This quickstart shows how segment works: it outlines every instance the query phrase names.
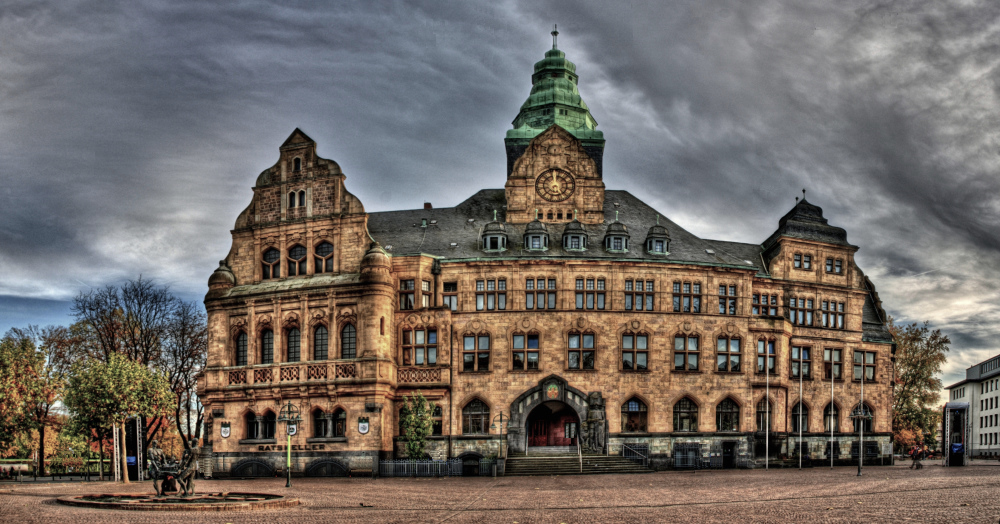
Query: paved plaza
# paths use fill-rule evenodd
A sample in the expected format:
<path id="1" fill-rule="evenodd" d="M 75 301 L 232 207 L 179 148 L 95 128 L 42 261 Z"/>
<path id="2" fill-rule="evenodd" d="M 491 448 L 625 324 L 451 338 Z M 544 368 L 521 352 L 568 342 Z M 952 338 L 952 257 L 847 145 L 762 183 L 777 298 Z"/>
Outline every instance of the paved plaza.
<path id="1" fill-rule="evenodd" d="M 1000 517 L 1000 465 L 947 468 L 931 464 L 917 472 L 902 466 L 866 468 L 864 476 L 856 478 L 856 468 L 667 472 L 633 475 L 555 476 L 542 477 L 381 479 L 309 478 L 293 479 L 292 495 L 300 498 L 302 505 L 289 509 L 246 512 L 167 513 L 85 509 L 56 505 L 57 496 L 102 492 L 150 492 L 149 484 L 123 486 L 106 483 L 56 483 L 32 485 L 0 484 L 0 522 L 30 523 L 199 522 L 227 523 L 390 522 L 495 522 L 499 523 L 724 522 L 967 522 L 996 523 Z M 212 480 L 198 482 L 198 491 L 252 491 L 285 494 L 284 478 L 239 481 Z"/>

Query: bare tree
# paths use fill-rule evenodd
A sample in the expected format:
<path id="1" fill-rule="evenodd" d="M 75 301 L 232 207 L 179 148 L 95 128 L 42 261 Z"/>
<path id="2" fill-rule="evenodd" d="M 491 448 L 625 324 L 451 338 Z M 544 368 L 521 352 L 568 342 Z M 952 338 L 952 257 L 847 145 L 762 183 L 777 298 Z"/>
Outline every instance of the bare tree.
<path id="1" fill-rule="evenodd" d="M 196 389 L 197 376 L 205 366 L 208 346 L 206 315 L 202 306 L 195 303 L 179 302 L 172 315 L 167 330 L 162 355 L 162 367 L 167 372 L 171 388 L 177 399 L 175 410 L 175 423 L 184 443 L 185 448 L 189 448 L 189 439 L 200 437 L 204 414 L 204 408 L 197 398 Z"/>
<path id="2" fill-rule="evenodd" d="M 119 286 L 111 285 L 81 293 L 74 300 L 72 311 L 77 321 L 72 330 L 85 339 L 74 347 L 86 356 L 109 362 L 112 354 L 120 353 L 149 367 L 161 367 L 163 347 L 169 327 L 181 302 L 169 292 L 169 288 L 141 277 L 127 281 Z M 165 421 L 162 416 L 146 421 L 146 440 L 152 437 Z"/>

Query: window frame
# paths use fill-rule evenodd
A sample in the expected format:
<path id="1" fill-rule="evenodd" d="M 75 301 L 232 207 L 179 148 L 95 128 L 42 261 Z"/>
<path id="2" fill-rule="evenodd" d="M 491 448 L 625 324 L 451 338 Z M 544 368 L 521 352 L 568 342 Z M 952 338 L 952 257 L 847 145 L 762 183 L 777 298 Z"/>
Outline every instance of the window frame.
<path id="1" fill-rule="evenodd" d="M 507 282 L 506 278 L 494 278 L 492 279 L 478 279 L 475 286 L 476 290 L 476 311 L 502 311 L 507 309 Z"/>
<path id="2" fill-rule="evenodd" d="M 260 348 L 260 364 L 274 364 L 274 332 L 270 329 L 266 329 L 261 331 L 260 340 L 261 341 Z"/>
<path id="3" fill-rule="evenodd" d="M 261 255 L 262 280 L 274 279 L 281 278 L 281 252 L 277 248 L 269 247 L 262 252 Z M 268 261 L 269 254 L 273 252 L 275 257 L 272 261 Z"/>
<path id="4" fill-rule="evenodd" d="M 701 336 L 697 334 L 683 334 L 679 333 L 674 335 L 673 356 L 673 372 L 701 372 L 701 361 L 700 340 Z M 677 368 L 677 357 L 683 354 L 683 364 L 682 368 Z M 678 340 L 683 340 L 683 348 L 678 348 Z M 694 368 L 691 370 L 691 357 L 694 356 Z M 695 348 L 691 350 L 691 340 L 694 340 Z"/>
<path id="5" fill-rule="evenodd" d="M 738 336 L 733 336 L 721 335 L 717 337 L 716 354 L 716 362 L 715 371 L 718 373 L 737 374 L 742 373 L 743 351 L 742 337 Z M 725 365 L 723 369 L 720 369 L 720 358 L 725 358 Z M 736 342 L 736 351 L 733 350 L 733 343 Z"/>
<path id="6" fill-rule="evenodd" d="M 802 429 L 802 433 L 809 433 L 809 407 L 800 400 L 795 404 L 790 412 L 791 422 L 790 426 L 793 433 L 799 433 L 799 409 L 804 410 L 802 414 L 801 419 L 804 424 Z"/>
<path id="7" fill-rule="evenodd" d="M 686 396 L 680 399 L 672 405 L 673 425 L 673 432 L 698 432 L 699 405 L 694 400 Z M 688 424 L 683 423 L 684 420 L 688 420 Z M 687 404 L 682 406 L 682 402 Z M 687 428 L 682 429 L 685 425 Z"/>
<path id="8" fill-rule="evenodd" d="M 558 308 L 558 289 L 557 279 L 549 277 L 525 277 L 525 310 L 553 310 Z M 545 298 L 544 304 L 539 298 Z M 545 285 L 545 288 L 537 287 L 540 285 Z"/>
<path id="9" fill-rule="evenodd" d="M 755 404 L 755 428 L 757 432 L 773 431 L 774 421 L 774 407 L 769 398 L 768 397 L 764 397 Z M 760 409 L 764 405 L 764 410 Z"/>
<path id="10" fill-rule="evenodd" d="M 621 425 L 621 433 L 636 434 L 643 434 L 648 433 L 648 419 L 649 409 L 647 404 L 637 396 L 633 396 L 621 405 L 620 417 Z"/>
<path id="11" fill-rule="evenodd" d="M 463 343 L 461 351 L 462 357 L 462 365 L 461 372 L 466 373 L 486 373 L 490 372 L 490 356 L 492 349 L 492 338 L 490 332 L 482 332 L 478 333 L 463 333 Z M 471 349 L 468 347 L 470 337 L 474 345 Z M 486 369 L 482 369 L 481 366 L 485 356 Z M 482 347 L 482 343 L 485 338 L 486 344 L 486 348 Z M 470 355 L 472 364 L 471 369 L 469 367 Z"/>
<path id="12" fill-rule="evenodd" d="M 604 310 L 606 305 L 605 282 L 605 278 L 585 277 L 579 277 L 575 279 L 575 308 L 578 310 Z"/>
<path id="13" fill-rule="evenodd" d="M 442 294 L 443 305 L 449 308 L 453 311 L 458 311 L 458 281 L 448 282 L 443 283 Z"/>
<path id="14" fill-rule="evenodd" d="M 624 281 L 624 309 L 627 311 L 655 311 L 655 280 L 649 280 L 637 278 L 629 278 Z"/>
<path id="15" fill-rule="evenodd" d="M 715 406 L 716 416 L 716 431 L 731 433 L 740 431 L 740 405 L 730 397 L 726 397 Z M 724 406 L 727 409 L 723 410 Z"/>
<path id="16" fill-rule="evenodd" d="M 301 362 L 301 330 L 297 327 L 290 327 L 284 332 L 285 352 L 286 363 Z M 293 358 L 293 349 L 294 351 L 294 361 Z"/>
<path id="17" fill-rule="evenodd" d="M 312 348 L 313 356 L 312 360 L 328 360 L 329 354 L 329 330 L 325 324 L 318 324 L 313 329 L 313 341 Z M 318 350 L 322 347 L 323 353 L 322 357 L 318 354 Z M 322 330 L 322 335 L 323 341 L 321 345 L 320 341 L 320 330 Z"/>
<path id="18" fill-rule="evenodd" d="M 324 240 L 313 246 L 314 274 L 333 273 L 333 257 L 335 249 L 331 242 Z M 320 254 L 320 247 L 324 245 L 330 246 L 330 250 L 328 254 L 324 255 Z"/>
<path id="19" fill-rule="evenodd" d="M 619 369 L 623 372 L 634 372 L 641 373 L 650 371 L 649 361 L 650 343 L 651 336 L 645 332 L 637 332 L 625 331 L 619 336 L 620 350 Z M 644 362 L 641 368 L 639 363 L 640 357 Z"/>
<path id="20" fill-rule="evenodd" d="M 861 382 L 861 379 L 856 378 L 859 366 L 862 370 L 865 377 L 864 382 L 869 383 L 877 383 L 877 352 L 858 349 L 852 351 L 852 382 Z M 868 369 L 871 369 L 872 379 L 866 377 Z M 862 362 L 858 362 L 858 354 L 862 354 Z M 867 362 L 869 354 L 871 357 L 871 363 Z"/>
<path id="21" fill-rule="evenodd" d="M 462 435 L 488 435 L 491 412 L 488 404 L 480 398 L 476 397 L 467 402 L 462 408 Z M 471 411 L 474 407 L 477 411 Z M 473 430 L 478 429 L 478 431 Z"/>
<path id="22" fill-rule="evenodd" d="M 412 278 L 410 279 L 400 279 L 398 288 L 399 292 L 399 311 L 405 311 L 414 310 L 416 304 L 415 300 L 416 296 L 415 281 L 417 280 Z"/>
<path id="23" fill-rule="evenodd" d="M 596 334 L 592 331 L 588 330 L 583 332 L 575 331 L 570 331 L 567 336 L 567 370 L 578 371 L 590 371 L 595 369 L 596 359 Z M 576 357 L 576 366 L 573 365 L 574 359 L 574 354 Z M 576 346 L 574 349 L 574 337 L 576 340 Z M 589 355 L 589 366 L 587 366 L 588 362 L 588 353 Z M 589 338 L 589 348 L 588 345 L 588 336 Z"/>
<path id="24" fill-rule="evenodd" d="M 357 358 L 357 327 L 352 323 L 348 322 L 341 325 L 340 334 L 340 342 L 339 346 L 341 357 L 341 359 L 352 359 Z M 351 330 L 348 337 L 348 327 Z M 349 354 L 346 352 L 350 350 Z"/>
<path id="25" fill-rule="evenodd" d="M 831 380 L 842 381 L 844 374 L 844 348 L 838 347 L 823 348 L 824 376 L 824 380 Z M 840 353 L 839 358 L 835 358 L 838 351 Z"/>
<path id="26" fill-rule="evenodd" d="M 718 314 L 722 315 L 733 316 L 738 315 L 738 294 L 739 286 L 734 284 L 723 283 L 719 285 L 719 310 Z"/>
<path id="27" fill-rule="evenodd" d="M 531 372 L 538 371 L 540 367 L 539 359 L 540 357 L 540 334 L 533 331 L 525 332 L 516 332 L 512 333 L 511 344 L 511 367 L 512 371 L 520 371 Z M 535 348 L 531 347 L 533 341 Z M 518 360 L 520 360 L 520 366 L 518 366 Z"/>
<path id="28" fill-rule="evenodd" d="M 248 337 L 245 331 L 239 331 L 234 341 L 235 349 L 234 360 L 236 366 L 248 366 Z"/>
<path id="29" fill-rule="evenodd" d="M 776 293 L 768 292 L 766 293 L 754 293 L 752 296 L 752 315 L 780 316 L 780 299 Z"/>
<path id="30" fill-rule="evenodd" d="M 703 301 L 702 285 L 700 281 L 673 281 L 672 290 L 673 312 L 699 314 L 703 312 Z"/>
<path id="31" fill-rule="evenodd" d="M 402 366 L 415 366 L 419 367 L 434 366 L 438 365 L 438 352 L 439 348 L 438 329 L 434 326 L 404 327 L 400 333 L 400 361 Z M 418 333 L 422 336 L 422 341 L 418 341 Z"/>
<path id="32" fill-rule="evenodd" d="M 757 340 L 757 356 L 755 370 L 756 375 L 776 375 L 776 364 L 777 358 L 776 347 L 776 340 L 761 338 Z M 768 359 L 768 367 L 764 369 L 763 360 L 766 355 Z"/>
<path id="33" fill-rule="evenodd" d="M 789 319 L 793 325 L 805 327 L 814 327 L 815 298 L 799 297 L 793 296 L 789 298 Z"/>
<path id="34" fill-rule="evenodd" d="M 803 370 L 802 375 L 802 380 L 812 380 L 813 376 L 813 365 L 812 365 L 814 354 L 812 351 L 812 346 L 797 345 L 790 348 L 789 361 L 789 377 L 793 379 L 799 379 L 798 370 Z M 798 357 L 794 356 L 798 353 Z"/>

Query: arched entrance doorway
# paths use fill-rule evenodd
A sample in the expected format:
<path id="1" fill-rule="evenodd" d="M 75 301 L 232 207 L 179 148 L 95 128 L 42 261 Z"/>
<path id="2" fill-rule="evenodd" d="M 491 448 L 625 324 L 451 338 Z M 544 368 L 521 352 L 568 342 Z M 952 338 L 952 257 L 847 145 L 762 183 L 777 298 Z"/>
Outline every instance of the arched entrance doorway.
<path id="1" fill-rule="evenodd" d="M 575 410 L 561 401 L 547 401 L 534 408 L 527 417 L 528 447 L 568 446 L 576 446 L 579 438 L 580 419 Z"/>

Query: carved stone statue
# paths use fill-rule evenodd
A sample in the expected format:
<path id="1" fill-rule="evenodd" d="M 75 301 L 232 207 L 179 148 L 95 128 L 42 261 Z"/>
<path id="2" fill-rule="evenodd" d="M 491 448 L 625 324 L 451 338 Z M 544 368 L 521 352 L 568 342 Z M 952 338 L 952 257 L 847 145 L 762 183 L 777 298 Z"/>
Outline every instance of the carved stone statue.
<path id="1" fill-rule="evenodd" d="M 605 427 L 605 403 L 600 392 L 591 392 L 588 396 L 587 420 L 585 424 L 582 424 L 585 434 L 583 442 L 588 451 L 594 453 L 599 453 L 604 451 L 606 434 Z"/>
<path id="2" fill-rule="evenodd" d="M 183 496 L 187 497 L 195 494 L 195 478 L 198 468 L 198 459 L 201 449 L 198 445 L 198 439 L 191 439 L 189 448 L 184 451 L 181 462 L 180 472 L 177 478 L 183 490 Z"/>

